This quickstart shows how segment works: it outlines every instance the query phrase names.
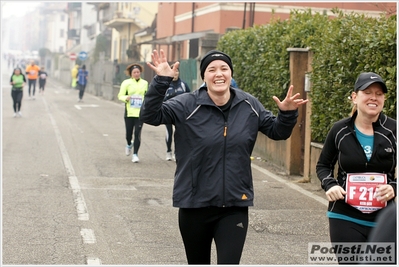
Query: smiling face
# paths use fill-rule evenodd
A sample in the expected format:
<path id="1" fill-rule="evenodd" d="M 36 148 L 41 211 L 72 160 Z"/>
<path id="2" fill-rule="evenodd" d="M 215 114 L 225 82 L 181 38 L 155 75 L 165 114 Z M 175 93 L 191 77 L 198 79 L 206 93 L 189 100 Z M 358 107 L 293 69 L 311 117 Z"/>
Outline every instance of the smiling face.
<path id="1" fill-rule="evenodd" d="M 137 80 L 138 79 L 140 78 L 141 73 L 139 68 L 133 68 L 131 72 L 131 77 Z"/>
<path id="2" fill-rule="evenodd" d="M 231 70 L 229 66 L 225 61 L 221 60 L 213 60 L 207 67 L 204 73 L 204 80 L 207 86 L 209 94 L 222 95 L 229 91 L 229 89 L 232 77 L 231 74 Z"/>
<path id="3" fill-rule="evenodd" d="M 363 90 L 352 93 L 352 99 L 353 103 L 357 105 L 357 109 L 359 114 L 366 117 L 373 118 L 377 117 L 382 110 L 384 106 L 385 97 L 381 83 L 373 83 L 367 88 Z"/>

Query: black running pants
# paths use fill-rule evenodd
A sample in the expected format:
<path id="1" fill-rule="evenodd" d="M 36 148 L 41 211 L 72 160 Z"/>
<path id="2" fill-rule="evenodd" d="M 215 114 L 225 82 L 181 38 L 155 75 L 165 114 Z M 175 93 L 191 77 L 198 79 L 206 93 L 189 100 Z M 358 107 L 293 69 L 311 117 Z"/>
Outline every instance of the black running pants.
<path id="1" fill-rule="evenodd" d="M 134 137 L 133 154 L 138 154 L 138 151 L 141 144 L 141 133 L 143 124 L 144 123 L 140 121 L 138 117 L 124 117 L 126 130 L 126 137 L 127 145 L 131 145 L 132 138 L 133 134 L 133 129 L 134 131 Z"/>
<path id="2" fill-rule="evenodd" d="M 31 87 L 33 87 L 32 90 L 32 96 L 35 96 L 36 83 L 36 79 L 28 79 L 28 92 L 30 97 L 31 95 Z"/>
<path id="3" fill-rule="evenodd" d="M 248 207 L 208 207 L 204 208 L 180 208 L 178 217 L 180 232 L 184 243 L 188 264 L 211 264 L 211 251 L 212 241 L 214 240 L 216 246 L 217 264 L 239 264 L 245 242 L 248 226 Z"/>
<path id="4" fill-rule="evenodd" d="M 329 218 L 329 222 L 330 238 L 331 243 L 342 243 L 346 242 L 355 243 L 363 243 L 367 242 L 371 231 L 374 228 L 355 223 L 350 221 L 339 219 Z M 343 263 L 346 264 L 359 264 L 356 262 L 351 263 Z"/>
<path id="5" fill-rule="evenodd" d="M 20 111 L 22 102 L 23 92 L 22 88 L 20 89 L 13 90 L 12 89 L 11 94 L 13 101 L 13 108 L 15 113 Z"/>
<path id="6" fill-rule="evenodd" d="M 166 128 L 166 135 L 165 140 L 167 148 L 167 152 L 171 152 L 172 151 L 171 147 L 172 143 L 173 129 L 173 125 L 171 124 L 165 124 Z"/>

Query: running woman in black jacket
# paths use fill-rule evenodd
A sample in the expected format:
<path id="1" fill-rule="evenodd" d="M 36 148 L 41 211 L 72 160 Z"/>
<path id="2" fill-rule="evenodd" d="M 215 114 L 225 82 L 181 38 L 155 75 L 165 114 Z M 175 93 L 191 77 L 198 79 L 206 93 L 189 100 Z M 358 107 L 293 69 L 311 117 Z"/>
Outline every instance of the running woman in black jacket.
<path id="1" fill-rule="evenodd" d="M 250 157 L 259 131 L 274 140 L 283 140 L 289 138 L 295 125 L 299 106 L 305 104 L 307 100 L 299 99 L 300 93 L 292 95 L 293 85 L 289 88 L 285 99 L 281 102 L 277 97 L 273 97 L 279 109 L 278 116 L 273 115 L 253 96 L 237 88 L 231 86 L 233 67 L 230 57 L 221 51 L 210 51 L 202 58 L 200 66 L 201 76 L 207 85 L 191 93 L 180 94 L 165 102 L 163 98 L 179 66 L 177 61 L 171 69 L 163 50 L 153 50 L 152 63 L 147 64 L 157 74 L 151 82 L 140 112 L 140 120 L 151 125 L 175 124 L 176 168 L 173 193 L 173 206 L 179 208 L 179 227 L 189 264 L 210 264 L 211 247 L 213 239 L 217 247 L 217 264 L 239 264 L 248 228 L 248 207 L 253 205 L 254 196 Z"/>
<path id="2" fill-rule="evenodd" d="M 354 242 L 359 244 L 367 241 L 371 231 L 376 225 L 376 217 L 380 211 L 393 202 L 396 195 L 396 182 L 395 171 L 397 159 L 396 128 L 396 120 L 388 117 L 382 113 L 387 86 L 380 76 L 373 72 L 361 73 L 356 81 L 351 97 L 354 107 L 352 116 L 336 122 L 329 131 L 316 167 L 317 175 L 326 194 L 329 204 L 327 214 L 329 219 L 330 237 L 332 243 Z M 338 169 L 336 173 L 334 169 L 337 163 Z M 346 264 L 351 262 L 338 261 Z M 340 260 L 339 254 L 336 259 Z"/>

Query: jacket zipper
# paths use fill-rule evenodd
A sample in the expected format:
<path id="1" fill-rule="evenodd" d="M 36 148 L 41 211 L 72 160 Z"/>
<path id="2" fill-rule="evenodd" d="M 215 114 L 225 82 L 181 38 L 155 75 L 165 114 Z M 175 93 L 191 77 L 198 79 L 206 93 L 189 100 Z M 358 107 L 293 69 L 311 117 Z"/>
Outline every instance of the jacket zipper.
<path id="1" fill-rule="evenodd" d="M 223 154 L 224 152 L 223 163 L 223 202 L 222 206 L 225 207 L 225 190 L 226 192 L 225 185 L 225 177 L 226 159 L 226 145 L 227 127 L 227 122 L 225 121 L 224 129 L 223 133 L 224 139 L 224 149 Z"/>
<path id="2" fill-rule="evenodd" d="M 365 161 L 365 168 L 367 172 L 368 163 L 368 160 L 366 154 L 365 155 L 364 151 L 356 135 L 355 130 L 351 130 L 353 135 L 354 135 L 358 145 L 361 149 L 362 150 L 363 150 L 363 153 Z M 373 143 L 373 147 L 372 156 L 371 154 L 370 161 L 373 156 L 374 152 L 374 148 L 375 144 L 374 145 Z M 374 142 L 375 143 L 375 139 Z"/>

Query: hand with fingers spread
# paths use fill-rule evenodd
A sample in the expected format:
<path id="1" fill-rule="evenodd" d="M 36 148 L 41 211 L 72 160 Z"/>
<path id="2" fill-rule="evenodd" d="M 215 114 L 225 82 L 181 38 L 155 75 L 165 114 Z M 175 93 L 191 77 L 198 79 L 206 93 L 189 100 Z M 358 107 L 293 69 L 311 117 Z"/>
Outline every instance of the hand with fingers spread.
<path id="1" fill-rule="evenodd" d="M 169 63 L 168 62 L 164 52 L 163 49 L 160 49 L 159 54 L 157 50 L 154 50 L 151 56 L 152 60 L 152 64 L 151 62 L 147 62 L 147 64 L 151 69 L 155 71 L 158 76 L 163 76 L 174 77 L 177 70 L 178 70 L 179 66 L 179 61 L 174 64 L 173 63 L 173 68 L 171 68 Z"/>
<path id="2" fill-rule="evenodd" d="M 284 100 L 282 101 L 281 101 L 275 96 L 273 96 L 273 99 L 277 104 L 280 110 L 284 111 L 293 110 L 297 109 L 300 105 L 306 104 L 308 102 L 307 98 L 306 100 L 302 99 L 297 99 L 300 95 L 301 94 L 297 93 L 293 96 L 292 95 L 293 89 L 293 85 L 291 85 L 288 90 L 287 94 Z"/>

